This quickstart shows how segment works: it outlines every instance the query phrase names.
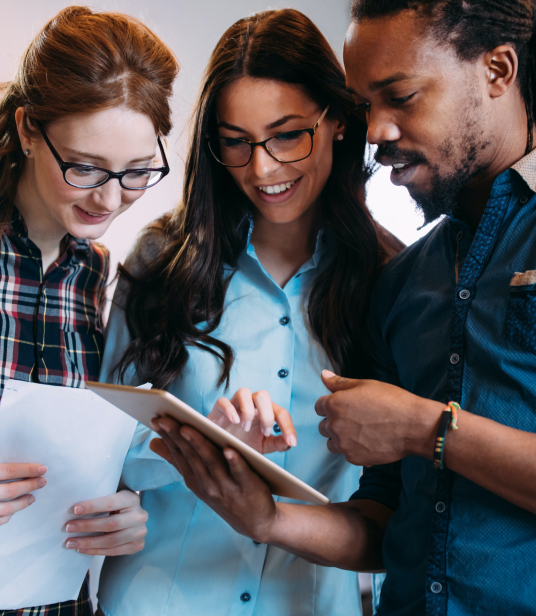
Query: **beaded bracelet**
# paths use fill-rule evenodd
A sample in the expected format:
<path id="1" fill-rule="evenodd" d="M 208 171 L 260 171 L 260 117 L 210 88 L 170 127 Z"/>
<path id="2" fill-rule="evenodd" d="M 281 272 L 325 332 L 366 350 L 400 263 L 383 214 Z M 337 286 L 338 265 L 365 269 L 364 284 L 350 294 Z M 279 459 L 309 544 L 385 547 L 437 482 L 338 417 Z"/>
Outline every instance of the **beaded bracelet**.
<path id="1" fill-rule="evenodd" d="M 438 430 L 436 440 L 433 459 L 435 468 L 440 470 L 444 469 L 443 457 L 446 437 L 449 429 L 456 430 L 458 429 L 458 413 L 461 409 L 458 403 L 450 401 L 441 416 Z"/>

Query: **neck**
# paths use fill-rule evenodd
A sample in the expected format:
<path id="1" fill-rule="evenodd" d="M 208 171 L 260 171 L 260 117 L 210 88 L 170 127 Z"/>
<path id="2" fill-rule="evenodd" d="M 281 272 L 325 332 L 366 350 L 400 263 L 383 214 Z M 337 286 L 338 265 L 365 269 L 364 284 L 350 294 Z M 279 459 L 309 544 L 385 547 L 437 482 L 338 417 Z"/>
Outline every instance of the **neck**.
<path id="1" fill-rule="evenodd" d="M 317 235 L 321 225 L 318 205 L 313 205 L 300 218 L 287 223 L 273 223 L 257 212 L 254 217 L 255 224 L 251 240 L 260 261 L 281 288 L 295 275 L 302 265 L 312 257 L 315 249 Z"/>
<path id="2" fill-rule="evenodd" d="M 67 232 L 63 227 L 50 216 L 39 195 L 28 180 L 27 166 L 20 180 L 17 190 L 15 201 L 16 206 L 21 213 L 28 229 L 28 238 L 40 249 L 44 274 L 48 268 L 61 254 L 62 241 Z"/>
<path id="3" fill-rule="evenodd" d="M 479 224 L 491 194 L 492 188 L 496 178 L 526 155 L 528 140 L 527 125 L 528 121 L 524 105 L 522 102 L 523 107 L 502 133 L 503 137 L 497 145 L 494 157 L 490 163 L 481 174 L 472 179 L 469 183 L 461 192 L 458 199 L 458 206 L 462 217 L 474 233 Z"/>

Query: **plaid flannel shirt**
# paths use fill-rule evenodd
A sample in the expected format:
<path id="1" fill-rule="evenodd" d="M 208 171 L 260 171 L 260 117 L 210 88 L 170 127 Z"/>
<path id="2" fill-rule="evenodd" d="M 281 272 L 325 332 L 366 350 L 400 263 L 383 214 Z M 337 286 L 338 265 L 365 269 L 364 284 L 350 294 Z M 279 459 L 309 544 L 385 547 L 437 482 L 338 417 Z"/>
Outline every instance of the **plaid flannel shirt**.
<path id="1" fill-rule="evenodd" d="M 6 381 L 10 378 L 59 386 L 82 387 L 85 380 L 98 380 L 103 347 L 103 315 L 105 303 L 105 288 L 109 267 L 109 253 L 105 247 L 97 243 L 68 236 L 66 249 L 45 274 L 42 270 L 41 252 L 28 237 L 27 227 L 16 210 L 13 222 L 0 238 L 0 397 Z M 91 616 L 93 612 L 90 597 L 88 575 L 84 581 L 78 599 L 55 605 L 14 610 L 0 610 L 0 616 Z"/>

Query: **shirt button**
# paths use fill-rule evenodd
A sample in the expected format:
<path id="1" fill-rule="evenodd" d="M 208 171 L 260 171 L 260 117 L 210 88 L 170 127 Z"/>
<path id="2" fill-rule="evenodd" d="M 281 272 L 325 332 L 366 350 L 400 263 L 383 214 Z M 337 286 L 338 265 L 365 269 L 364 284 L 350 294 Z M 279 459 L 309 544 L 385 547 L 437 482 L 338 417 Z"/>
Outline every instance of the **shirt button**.
<path id="1" fill-rule="evenodd" d="M 459 297 L 463 300 L 467 300 L 470 296 L 471 294 L 469 290 L 464 289 L 459 293 Z"/>
<path id="2" fill-rule="evenodd" d="M 441 502 L 438 502 L 435 507 L 435 508 L 438 513 L 442 513 L 446 510 L 446 506 L 445 503 Z"/>
<path id="3" fill-rule="evenodd" d="M 245 603 L 249 602 L 251 600 L 251 596 L 249 593 L 245 592 L 240 595 L 240 600 Z"/>
<path id="4" fill-rule="evenodd" d="M 431 586 L 431 590 L 434 594 L 438 594 L 441 593 L 442 589 L 443 589 L 442 584 L 438 582 L 434 582 Z"/>
<path id="5" fill-rule="evenodd" d="M 284 369 L 282 369 L 278 372 L 278 376 L 281 378 L 286 378 L 289 374 L 288 370 Z"/>
<path id="6" fill-rule="evenodd" d="M 253 544 L 257 547 L 261 545 L 261 543 L 257 541 L 253 540 Z"/>
<path id="7" fill-rule="evenodd" d="M 43 358 L 44 354 L 43 351 L 39 351 L 38 354 L 40 358 Z"/>
<path id="8" fill-rule="evenodd" d="M 461 231 L 457 234 L 456 238 L 459 242 L 460 241 L 463 239 L 464 235 L 465 234 Z"/>
<path id="9" fill-rule="evenodd" d="M 524 205 L 528 203 L 529 199 L 527 196 L 524 196 L 520 198 L 519 201 L 522 205 Z"/>
<path id="10" fill-rule="evenodd" d="M 279 434 L 281 433 L 281 429 L 277 423 L 275 423 L 273 427 L 273 429 L 274 433 Z"/>
<path id="11" fill-rule="evenodd" d="M 282 317 L 279 322 L 282 326 L 286 326 L 290 321 L 290 318 L 286 316 L 284 317 Z"/>
<path id="12" fill-rule="evenodd" d="M 450 359 L 451 363 L 451 364 L 455 365 L 459 363 L 460 359 L 460 356 L 457 354 L 453 354 Z"/>

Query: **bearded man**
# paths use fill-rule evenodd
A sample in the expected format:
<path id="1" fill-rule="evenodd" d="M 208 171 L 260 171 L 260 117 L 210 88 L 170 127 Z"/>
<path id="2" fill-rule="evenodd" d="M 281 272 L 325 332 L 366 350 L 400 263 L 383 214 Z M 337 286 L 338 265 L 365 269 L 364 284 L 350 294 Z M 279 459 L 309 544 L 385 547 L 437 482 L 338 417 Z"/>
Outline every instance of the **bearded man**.
<path id="1" fill-rule="evenodd" d="M 355 0 L 344 52 L 348 86 L 367 118 L 369 143 L 377 145 L 377 162 L 393 167 L 392 182 L 406 187 L 428 222 L 444 217 L 436 228 L 393 260 L 384 270 L 373 296 L 370 324 L 373 380 L 348 380 L 325 372 L 323 379 L 332 394 L 320 399 L 315 407 L 323 419 L 319 427 L 333 453 L 343 453 L 351 463 L 367 466 L 357 492 L 348 503 L 319 507 L 274 503 L 266 486 L 235 451 L 225 450 L 225 458 L 195 431 L 167 423 L 167 456 L 181 471 L 192 489 L 241 533 L 323 565 L 369 571 L 387 569 L 378 616 L 463 616 L 535 613 L 534 588 L 530 582 L 536 566 L 536 182 L 536 154 L 533 150 L 536 76 L 536 37 L 531 0 Z"/>

